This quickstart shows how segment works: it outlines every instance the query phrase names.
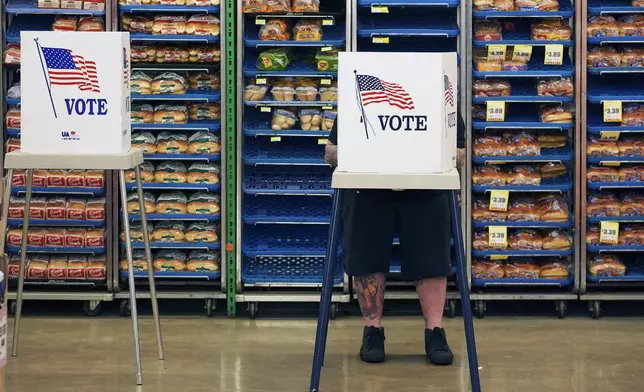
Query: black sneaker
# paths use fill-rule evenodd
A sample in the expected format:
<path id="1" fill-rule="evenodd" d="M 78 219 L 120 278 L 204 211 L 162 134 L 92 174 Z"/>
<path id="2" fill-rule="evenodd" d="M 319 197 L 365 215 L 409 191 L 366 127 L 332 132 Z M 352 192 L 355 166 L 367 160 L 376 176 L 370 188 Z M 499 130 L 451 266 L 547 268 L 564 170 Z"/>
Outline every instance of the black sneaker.
<path id="1" fill-rule="evenodd" d="M 451 365 L 453 362 L 454 356 L 447 343 L 445 331 L 443 328 L 435 327 L 433 330 L 425 329 L 425 346 L 427 359 L 434 365 Z"/>
<path id="2" fill-rule="evenodd" d="M 363 335 L 363 342 L 360 351 L 360 357 L 364 362 L 373 363 L 379 363 L 385 361 L 385 356 L 384 343 L 385 341 L 384 328 L 377 328 L 372 326 L 366 327 L 365 325 Z"/>

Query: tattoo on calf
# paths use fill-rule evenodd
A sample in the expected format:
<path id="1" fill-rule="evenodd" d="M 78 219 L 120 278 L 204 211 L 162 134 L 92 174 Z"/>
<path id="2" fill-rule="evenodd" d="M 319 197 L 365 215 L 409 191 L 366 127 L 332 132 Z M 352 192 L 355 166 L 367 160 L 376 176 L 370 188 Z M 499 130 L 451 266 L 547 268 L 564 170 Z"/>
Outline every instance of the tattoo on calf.
<path id="1" fill-rule="evenodd" d="M 384 295 L 384 277 L 376 275 L 367 275 L 369 276 L 357 277 L 355 278 L 356 288 L 356 292 L 362 313 L 364 317 L 373 320 L 377 319 L 381 312 Z"/>

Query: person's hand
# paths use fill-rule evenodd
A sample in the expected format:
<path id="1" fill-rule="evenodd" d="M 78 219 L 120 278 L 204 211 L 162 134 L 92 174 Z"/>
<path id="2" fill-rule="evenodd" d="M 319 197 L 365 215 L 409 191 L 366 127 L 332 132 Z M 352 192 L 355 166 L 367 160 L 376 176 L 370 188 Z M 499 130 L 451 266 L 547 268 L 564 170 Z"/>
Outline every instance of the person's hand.
<path id="1" fill-rule="evenodd" d="M 457 148 L 457 159 L 456 164 L 458 169 L 461 170 L 465 167 L 465 160 L 466 158 L 465 149 L 461 148 Z"/>

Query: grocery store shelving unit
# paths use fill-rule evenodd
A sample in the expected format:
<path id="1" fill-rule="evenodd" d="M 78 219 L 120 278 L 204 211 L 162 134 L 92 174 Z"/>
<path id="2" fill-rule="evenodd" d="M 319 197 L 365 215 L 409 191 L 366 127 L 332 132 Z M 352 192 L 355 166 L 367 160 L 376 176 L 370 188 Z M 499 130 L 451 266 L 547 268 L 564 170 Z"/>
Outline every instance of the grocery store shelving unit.
<path id="1" fill-rule="evenodd" d="M 613 301 L 644 300 L 644 271 L 641 266 L 640 258 L 644 247 L 606 244 L 596 245 L 586 245 L 586 235 L 588 227 L 601 224 L 601 222 L 616 222 L 620 224 L 644 222 L 644 216 L 587 217 L 588 196 L 593 192 L 616 192 L 629 190 L 641 194 L 644 187 L 643 182 L 619 182 L 603 183 L 586 181 L 586 174 L 589 166 L 619 166 L 625 163 L 643 164 L 644 160 L 642 156 L 628 157 L 587 157 L 586 152 L 586 143 L 590 137 L 612 140 L 620 139 L 625 136 L 644 136 L 644 126 L 623 126 L 618 122 L 604 122 L 603 111 L 609 108 L 611 103 L 620 102 L 626 105 L 630 103 L 644 103 L 644 66 L 590 67 L 583 61 L 581 65 L 582 69 L 584 95 L 587 99 L 582 102 L 583 115 L 581 145 L 581 179 L 583 183 L 581 195 L 582 214 L 581 237 L 582 250 L 581 265 L 580 299 L 588 302 L 590 314 L 594 319 L 601 316 L 601 301 Z M 644 44 L 644 36 L 613 36 L 587 37 L 588 18 L 595 16 L 612 16 L 616 18 L 627 15 L 644 15 L 644 7 L 631 7 L 631 1 L 623 0 L 590 0 L 581 12 L 582 58 L 585 59 L 591 48 L 598 46 L 612 46 L 618 50 L 628 47 L 643 48 Z M 590 276 L 587 263 L 599 254 L 617 255 L 625 262 L 627 273 L 623 276 Z"/>
<path id="2" fill-rule="evenodd" d="M 480 11 L 471 9 L 466 32 L 469 45 L 466 64 L 470 78 L 460 87 L 467 90 L 469 106 L 466 120 L 469 125 L 467 136 L 467 183 L 468 193 L 467 197 L 468 257 L 468 273 L 472 290 L 471 298 L 475 301 L 475 309 L 479 317 L 485 317 L 486 301 L 503 300 L 554 300 L 559 317 L 565 317 L 568 300 L 578 299 L 579 275 L 579 246 L 576 236 L 579 225 L 579 190 L 578 171 L 579 153 L 578 144 L 580 128 L 579 121 L 568 123 L 545 123 L 540 121 L 538 114 L 538 105 L 542 103 L 574 103 L 576 118 L 580 118 L 580 72 L 576 62 L 580 58 L 579 47 L 579 14 L 574 3 L 569 0 L 559 0 L 559 10 L 549 12 L 528 10 L 514 11 Z M 520 192 L 531 194 L 552 193 L 563 194 L 569 202 L 571 220 L 566 222 L 477 222 L 472 219 L 472 202 L 478 194 L 487 198 L 492 190 L 508 190 L 510 195 L 510 200 Z M 569 148 L 548 151 L 540 156 L 530 157 L 475 157 L 472 152 L 474 132 L 495 129 L 510 132 L 524 130 L 559 130 L 568 134 Z M 472 241 L 475 231 L 490 226 L 505 226 L 509 228 L 562 228 L 569 232 L 573 239 L 573 249 L 564 251 L 516 251 L 512 250 L 496 251 L 473 251 Z M 471 266 L 475 258 L 491 258 L 527 256 L 538 259 L 547 256 L 554 256 L 570 260 L 570 275 L 568 279 L 555 280 L 545 279 L 472 279 Z M 496 187 L 472 185 L 473 167 L 478 165 L 538 162 L 560 162 L 569 167 L 569 175 L 563 178 L 551 180 L 543 180 L 540 186 L 510 186 Z M 532 47 L 532 55 L 526 71 L 481 72 L 476 70 L 473 63 L 474 48 L 489 49 L 489 45 L 504 45 L 510 54 L 514 45 L 524 45 Z M 568 19 L 573 29 L 572 39 L 568 41 L 531 41 L 530 23 L 541 18 Z M 542 78 L 554 79 L 572 77 L 575 85 L 574 98 L 537 96 L 535 81 Z M 474 22 L 479 20 L 496 20 L 514 22 L 516 30 L 504 31 L 502 39 L 494 41 L 478 41 L 474 33 Z M 476 79 L 504 79 L 509 81 L 512 87 L 510 96 L 497 98 L 473 97 L 472 86 Z M 472 104 L 486 104 L 491 101 L 504 101 L 506 109 L 503 122 L 491 122 L 472 119 Z M 563 63 L 559 65 L 544 65 L 545 45 L 563 45 Z"/>
<path id="3" fill-rule="evenodd" d="M 226 124 L 225 115 L 227 68 L 223 59 L 217 63 L 150 63 L 132 62 L 132 70 L 154 73 L 169 72 L 187 73 L 200 72 L 219 75 L 220 88 L 208 90 L 188 90 L 183 94 L 154 94 L 150 95 L 132 94 L 132 103 L 173 104 L 220 103 L 221 120 L 189 121 L 185 124 L 132 124 L 132 133 L 169 131 L 191 135 L 197 132 L 215 133 L 220 136 L 221 152 L 216 154 L 144 154 L 144 160 L 156 165 L 162 161 L 179 161 L 188 166 L 193 163 L 220 163 L 220 182 L 216 184 L 194 184 L 186 183 L 170 184 L 144 183 L 143 188 L 157 196 L 163 192 L 179 191 L 189 196 L 197 191 L 217 194 L 220 198 L 220 211 L 215 214 L 147 214 L 148 222 L 155 223 L 161 221 L 180 221 L 187 225 L 197 222 L 217 224 L 218 241 L 214 242 L 151 242 L 152 254 L 161 249 L 182 251 L 186 254 L 195 250 L 219 253 L 219 271 L 155 271 L 157 297 L 161 299 L 200 299 L 205 301 L 205 311 L 208 316 L 213 316 L 218 300 L 226 299 L 226 254 L 224 245 L 229 231 L 226 218 L 227 180 L 226 164 L 227 144 L 225 137 Z M 195 45 L 220 46 L 221 54 L 225 53 L 225 40 L 221 38 L 226 34 L 226 1 L 218 5 L 128 5 L 118 5 L 118 11 L 112 15 L 113 30 L 121 30 L 121 19 L 124 14 L 139 15 L 216 15 L 220 21 L 220 35 L 204 35 L 130 33 L 131 45 L 163 45 L 176 46 Z M 127 272 L 119 269 L 119 256 L 124 245 L 119 239 L 121 225 L 115 225 L 112 235 L 115 239 L 113 251 L 115 255 L 114 272 L 115 297 L 120 300 L 121 315 L 129 315 L 129 294 L 126 288 Z M 147 287 L 147 271 L 133 274 L 143 290 L 137 289 L 137 298 L 151 298 Z M 144 249 L 143 242 L 134 242 L 133 249 Z M 135 191 L 134 184 L 127 184 L 127 192 Z M 141 219 L 135 214 L 129 216 L 135 223 Z M 118 200 L 114 200 L 114 209 L 118 211 Z M 120 215 L 114 217 L 115 221 L 121 221 Z M 114 0 L 113 4 L 115 11 L 117 6 Z"/>
<path id="4" fill-rule="evenodd" d="M 89 317 L 100 314 L 102 301 L 113 301 L 112 269 L 110 263 L 112 259 L 111 238 L 107 234 L 105 246 L 100 248 L 28 247 L 27 252 L 31 254 L 59 254 L 106 255 L 106 281 L 42 280 L 38 281 L 27 278 L 25 283 L 24 300 L 58 300 L 83 301 L 83 310 Z M 36 0 L 7 0 L 0 3 L 0 11 L 3 48 L 9 43 L 20 44 L 20 31 L 26 30 L 43 31 L 51 31 L 53 19 L 58 15 L 91 16 L 101 17 L 104 21 L 110 10 L 107 3 L 107 9 L 102 11 L 58 9 L 38 9 Z M 109 201 L 112 197 L 112 190 L 108 185 L 112 174 L 106 172 L 104 188 L 55 188 L 49 187 L 33 188 L 33 196 L 60 196 L 86 198 L 91 197 L 106 197 Z M 19 75 L 20 66 L 15 64 L 3 64 L 3 69 L 0 88 L 3 93 L 3 113 L 6 115 L 8 108 L 20 106 L 20 98 L 7 98 L 7 91 L 12 85 L 20 80 Z M 108 234 L 112 226 L 109 218 L 102 222 L 34 220 L 29 221 L 30 228 L 56 227 L 71 228 L 104 228 Z M 21 129 L 7 127 L 7 122 L 3 120 L 3 146 L 10 137 L 19 138 Z M 10 311 L 14 313 L 16 305 L 15 279 L 11 279 L 9 289 Z M 12 255 L 20 254 L 20 246 L 7 246 L 7 254 Z M 22 220 L 8 220 L 8 228 L 22 227 Z M 25 188 L 16 187 L 13 191 L 14 195 L 24 195 Z M 110 204 L 106 203 L 106 219 L 112 212 Z M 3 167 L 5 149 L 3 148 L 0 167 Z"/>
<path id="5" fill-rule="evenodd" d="M 459 27 L 466 18 L 467 1 L 455 0 L 358 0 L 353 2 L 351 51 L 388 52 L 457 52 L 460 56 L 464 52 L 464 41 Z M 401 265 L 398 259 L 400 241 L 394 238 L 394 257 L 387 280 L 386 299 L 416 299 L 417 295 L 411 282 L 403 281 L 401 277 Z M 458 293 L 450 282 L 446 307 L 449 316 L 454 315 Z M 459 98 L 460 102 L 464 102 L 466 98 L 465 91 L 461 88 Z M 458 80 L 465 80 L 465 70 L 461 66 Z M 467 105 L 461 105 L 463 115 Z"/>
<path id="6" fill-rule="evenodd" d="M 316 66 L 303 58 L 294 61 L 283 71 L 261 71 L 256 66 L 258 55 L 265 50 L 273 48 L 288 48 L 294 53 L 312 53 L 333 48 L 348 49 L 351 23 L 350 16 L 351 0 L 320 0 L 320 13 L 243 14 L 240 5 L 237 9 L 237 90 L 240 94 L 237 99 L 237 126 L 238 132 L 237 155 L 237 258 L 236 301 L 248 303 L 249 316 L 255 317 L 259 302 L 318 302 L 324 269 L 325 254 L 331 207 L 331 168 L 324 161 L 324 147 L 329 131 L 302 131 L 299 123 L 287 130 L 275 131 L 270 128 L 272 111 L 285 107 L 312 107 L 324 110 L 335 108 L 336 102 L 274 101 L 269 88 L 265 98 L 259 101 L 246 101 L 242 93 L 247 84 L 268 85 L 279 78 L 306 77 L 317 81 L 323 86 L 337 81 L 337 72 L 318 72 Z M 258 39 L 259 27 L 272 17 L 286 19 L 292 27 L 298 20 L 315 19 L 322 20 L 323 37 L 321 41 L 267 41 Z M 339 263 L 334 282 L 332 317 L 337 311 L 339 303 L 350 301 L 348 280 Z"/>

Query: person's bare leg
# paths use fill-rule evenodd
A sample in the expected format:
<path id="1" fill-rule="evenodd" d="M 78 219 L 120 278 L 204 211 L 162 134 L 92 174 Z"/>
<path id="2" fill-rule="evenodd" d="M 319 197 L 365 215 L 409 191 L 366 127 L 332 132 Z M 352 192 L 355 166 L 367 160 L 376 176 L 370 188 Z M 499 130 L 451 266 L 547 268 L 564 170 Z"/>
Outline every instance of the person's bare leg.
<path id="1" fill-rule="evenodd" d="M 359 277 L 355 277 L 354 282 L 355 290 L 366 327 L 372 326 L 380 329 L 382 322 L 383 306 L 384 302 L 385 286 L 385 275 L 381 273 L 376 273 L 370 275 Z"/>
<path id="2" fill-rule="evenodd" d="M 438 278 L 426 279 L 414 282 L 416 287 L 416 291 L 419 298 L 422 312 L 425 320 L 426 329 L 432 329 L 436 327 L 442 328 L 442 319 L 446 298 L 446 294 L 447 278 L 445 277 Z"/>

